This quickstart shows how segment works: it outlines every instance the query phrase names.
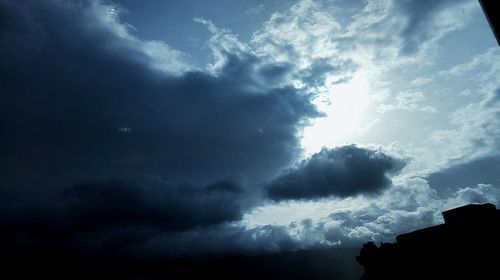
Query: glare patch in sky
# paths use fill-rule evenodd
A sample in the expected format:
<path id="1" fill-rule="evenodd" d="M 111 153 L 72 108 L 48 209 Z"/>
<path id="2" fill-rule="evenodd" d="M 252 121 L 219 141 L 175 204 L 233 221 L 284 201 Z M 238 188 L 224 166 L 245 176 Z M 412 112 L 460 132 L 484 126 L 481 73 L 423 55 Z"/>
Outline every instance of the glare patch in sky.
<path id="1" fill-rule="evenodd" d="M 324 92 L 316 101 L 317 108 L 326 115 L 313 121 L 311 125 L 303 130 L 302 145 L 307 155 L 317 152 L 324 147 L 334 147 L 353 142 L 357 137 L 365 131 L 370 122 L 364 124 L 364 120 L 370 103 L 370 87 L 368 75 L 362 71 L 358 71 L 350 80 L 340 83 L 331 83 L 332 77 L 327 77 Z"/>

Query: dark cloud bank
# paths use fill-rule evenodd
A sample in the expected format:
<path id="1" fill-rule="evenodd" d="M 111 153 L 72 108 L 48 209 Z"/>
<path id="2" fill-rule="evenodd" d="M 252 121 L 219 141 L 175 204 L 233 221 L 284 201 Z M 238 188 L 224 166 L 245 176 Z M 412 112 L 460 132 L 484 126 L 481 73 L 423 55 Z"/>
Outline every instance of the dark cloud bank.
<path id="1" fill-rule="evenodd" d="M 298 140 L 295 136 L 301 122 L 317 114 L 307 95 L 297 93 L 292 87 L 252 89 L 252 81 L 246 77 L 256 59 L 232 55 L 220 74 L 215 76 L 195 71 L 176 76 L 169 76 L 151 69 L 148 59 L 140 50 L 131 49 L 129 41 L 121 38 L 115 26 L 101 26 L 88 1 L 77 1 L 75 5 L 68 1 L 2 1 L 2 36 L 0 44 L 3 56 L 1 69 L 2 89 L 1 118 L 3 180 L 4 184 L 30 186 L 41 181 L 54 184 L 116 176 L 153 174 L 175 182 L 205 183 L 236 175 L 258 181 L 272 176 L 275 171 L 291 162 L 298 148 Z"/>
<path id="2" fill-rule="evenodd" d="M 275 179 L 267 186 L 267 190 L 269 197 L 275 200 L 302 199 L 312 199 L 325 197 L 333 195 L 338 196 L 345 197 L 363 193 L 366 194 L 371 194 L 379 192 L 390 185 L 391 181 L 387 176 L 388 173 L 399 171 L 404 167 L 404 161 L 396 159 L 378 151 L 365 149 L 354 146 L 345 146 L 338 148 L 329 150 L 325 149 L 299 164 L 299 166 L 286 172 L 282 175 Z"/>
<path id="3" fill-rule="evenodd" d="M 21 277 L 37 273 L 69 278 L 95 276 L 94 272 L 107 272 L 111 278 L 148 279 L 139 272 L 147 269 L 152 279 L 192 272 L 185 258 L 197 259 L 197 268 L 204 266 L 201 257 L 300 250 L 283 226 L 265 226 L 251 230 L 230 223 L 240 220 L 244 211 L 260 203 L 256 200 L 262 192 L 273 200 L 304 199 L 376 193 L 391 185 L 387 174 L 402 169 L 402 162 L 380 152 L 352 146 L 322 151 L 276 178 L 281 169 L 292 163 L 300 150 L 297 134 L 304 122 L 319 115 L 308 96 L 291 87 L 264 87 L 253 79 L 277 80 L 289 70 L 264 68 L 253 73 L 258 57 L 227 54 L 227 63 L 217 75 L 193 70 L 176 75 L 166 74 L 151 67 L 151 60 L 140 48 L 140 42 L 118 23 L 107 24 L 101 19 L 103 6 L 93 1 L 18 1 L 0 0 L 0 188 L 0 258 L 6 270 Z M 304 263 L 299 255 L 276 257 L 276 267 L 295 267 Z M 262 261 L 245 259 L 236 266 Z M 342 267 L 342 261 L 336 260 L 338 267 Z"/>

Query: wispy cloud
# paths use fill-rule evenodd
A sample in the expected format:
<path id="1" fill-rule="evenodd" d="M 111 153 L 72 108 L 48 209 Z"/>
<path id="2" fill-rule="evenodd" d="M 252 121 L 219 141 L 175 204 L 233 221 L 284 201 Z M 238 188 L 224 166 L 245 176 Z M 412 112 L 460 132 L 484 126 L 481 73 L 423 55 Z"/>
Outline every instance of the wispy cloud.
<path id="1" fill-rule="evenodd" d="M 263 3 L 260 3 L 260 4 L 252 8 L 247 9 L 244 13 L 247 15 L 255 15 L 261 13 L 264 9 L 265 7 Z"/>

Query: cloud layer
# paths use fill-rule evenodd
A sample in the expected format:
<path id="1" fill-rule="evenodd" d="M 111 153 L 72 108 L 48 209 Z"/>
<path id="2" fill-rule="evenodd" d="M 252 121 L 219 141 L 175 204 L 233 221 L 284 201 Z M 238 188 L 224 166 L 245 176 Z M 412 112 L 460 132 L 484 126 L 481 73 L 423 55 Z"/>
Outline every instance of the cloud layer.
<path id="1" fill-rule="evenodd" d="M 400 170 L 404 167 L 404 162 L 378 151 L 360 148 L 355 146 L 345 146 L 340 148 L 330 149 L 325 149 L 300 163 L 298 167 L 287 171 L 282 175 L 270 183 L 267 187 L 267 191 L 270 197 L 275 200 L 300 199 L 310 199 L 326 197 L 333 195 L 343 197 L 351 196 L 359 194 L 373 194 L 379 192 L 390 185 L 391 181 L 388 177 L 388 173 L 392 173 Z"/>
<path id="2" fill-rule="evenodd" d="M 253 56 L 226 53 L 225 62 L 216 75 L 193 70 L 186 72 L 158 70 L 149 55 L 164 57 L 165 53 L 152 53 L 136 46 L 152 43 L 134 38 L 125 24 L 119 22 L 112 9 L 95 1 L 81 1 L 77 4 L 64 1 L 42 1 L 34 3 L 3 1 L 1 8 L 7 16 L 0 48 L 5 56 L 0 70 L 2 79 L 1 132 L 3 136 L 2 152 L 3 185 L 32 188 L 37 182 L 55 185 L 66 185 L 83 180 L 92 180 L 139 175 L 159 176 L 174 182 L 204 184 L 231 177 L 242 177 L 254 182 L 265 180 L 293 160 L 299 149 L 298 133 L 304 121 L 318 114 L 306 95 L 289 86 L 271 87 L 254 87 L 257 83 L 250 75 L 259 59 Z M 177 67 L 173 62 L 162 65 Z"/>
<path id="3" fill-rule="evenodd" d="M 230 182 L 221 182 L 205 186 L 171 185 L 156 178 L 143 178 L 142 180 L 128 181 L 111 180 L 78 184 L 68 188 L 56 199 L 42 203 L 1 203 L 0 227 L 4 233 L 13 234 L 13 239 L 8 246 L 24 246 L 30 243 L 48 244 L 80 252 L 86 250 L 85 242 L 91 242 L 99 245 L 101 253 L 118 250 L 123 246 L 141 242 L 160 232 L 172 232 L 197 229 L 241 219 L 243 208 L 243 191 L 241 187 Z"/>
<path id="4" fill-rule="evenodd" d="M 439 211 L 471 202 L 499 202 L 498 182 L 494 167 L 489 176 L 456 184 L 463 169 L 447 169 L 439 176 L 439 168 L 454 160 L 470 171 L 467 161 L 489 155 L 485 162 L 476 162 L 477 168 L 498 161 L 499 113 L 498 68 L 492 63 L 499 54 L 493 49 L 467 63 L 442 71 L 432 79 L 421 77 L 398 90 L 374 81 L 379 72 L 392 75 L 395 84 L 408 78 L 402 69 L 409 66 L 421 70 L 430 65 L 441 39 L 466 25 L 457 21 L 472 6 L 460 1 L 368 1 L 341 9 L 329 1 L 300 1 L 285 12 L 276 13 L 245 43 L 230 31 L 216 26 L 210 19 L 195 18 L 212 34 L 207 46 L 214 58 L 207 69 L 189 64 L 189 56 L 161 41 L 142 40 L 138 31 L 120 19 L 117 7 L 95 0 L 68 1 L 64 0 L 25 1 L 0 0 L 0 233 L 0 261 L 17 254 L 21 263 L 25 256 L 57 255 L 59 259 L 111 262 L 152 261 L 240 254 L 258 254 L 337 246 L 358 246 L 367 240 L 391 241 L 397 234 L 440 222 Z M 367 119 L 367 126 L 377 122 L 386 127 L 376 132 L 394 141 L 415 135 L 422 140 L 423 161 L 413 165 L 389 148 L 381 150 L 352 145 L 326 148 L 296 164 L 301 155 L 301 131 L 315 118 L 324 116 L 315 105 L 327 100 L 336 109 L 334 85 L 344 86 L 356 76 L 367 84 L 367 95 L 387 86 L 387 97 L 375 96 L 379 104 L 367 97 L 365 107 L 386 115 L 386 119 Z M 391 126 L 411 112 L 436 116 L 451 111 L 441 104 L 430 104 L 429 90 L 412 87 L 433 85 L 436 78 L 483 82 L 480 98 L 448 115 L 450 123 L 442 122 L 438 130 L 414 129 L 411 122 L 400 122 L 402 129 Z M 248 216 L 266 214 L 265 222 L 246 223 Z M 486 67 L 488 71 L 483 78 L 470 75 Z M 345 88 L 348 98 L 356 95 L 350 87 Z M 281 217 L 271 211 L 282 207 Z M 290 217 L 295 213 L 305 213 L 299 218 Z M 425 60 L 425 66 L 414 66 Z"/>

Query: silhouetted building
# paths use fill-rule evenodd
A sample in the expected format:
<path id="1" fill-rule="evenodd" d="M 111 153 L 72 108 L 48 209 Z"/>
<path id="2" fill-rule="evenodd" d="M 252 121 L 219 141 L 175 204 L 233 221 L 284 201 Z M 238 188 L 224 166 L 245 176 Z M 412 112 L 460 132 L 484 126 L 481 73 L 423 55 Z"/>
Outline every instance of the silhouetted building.
<path id="1" fill-rule="evenodd" d="M 500 210 L 496 209 L 495 205 L 489 204 L 471 204 L 443 212 L 445 223 L 440 225 L 430 227 L 397 236 L 395 243 L 382 243 L 378 248 L 372 241 L 364 244 L 358 257 L 355 259 L 364 267 L 365 273 L 362 280 L 379 279 L 500 279 Z"/>

